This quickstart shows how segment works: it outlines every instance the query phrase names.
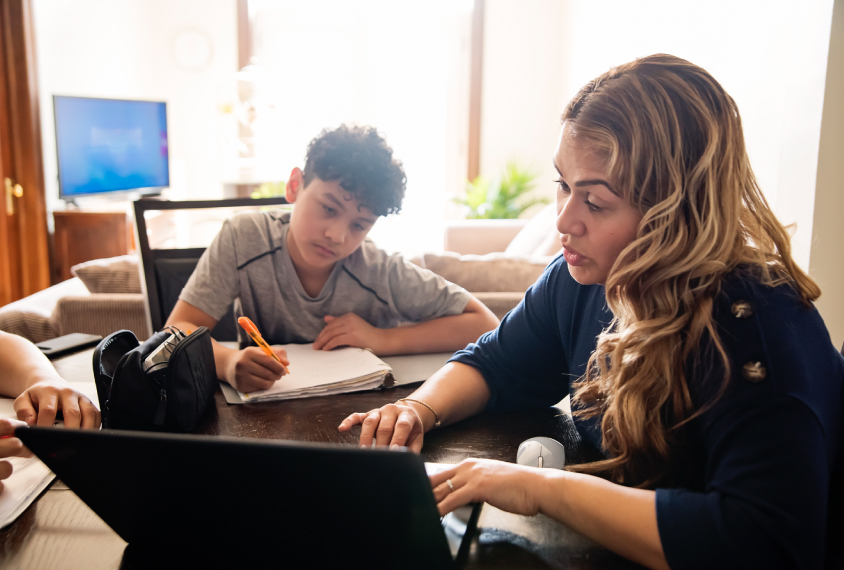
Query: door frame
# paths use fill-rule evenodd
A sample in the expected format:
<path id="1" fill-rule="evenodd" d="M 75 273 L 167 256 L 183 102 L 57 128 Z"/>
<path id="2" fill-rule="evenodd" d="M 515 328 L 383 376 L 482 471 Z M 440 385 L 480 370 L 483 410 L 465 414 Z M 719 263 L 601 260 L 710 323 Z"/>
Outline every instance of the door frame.
<path id="1" fill-rule="evenodd" d="M 4 250 L 0 255 L 0 306 L 50 286 L 49 242 L 41 138 L 35 41 L 31 0 L 0 0 L 0 46 L 2 55 L 0 89 L 0 187 L 3 194 L 0 211 L 0 249 Z M 10 198 L 15 212 L 10 216 L 7 212 L 6 178 L 22 189 L 22 195 Z"/>

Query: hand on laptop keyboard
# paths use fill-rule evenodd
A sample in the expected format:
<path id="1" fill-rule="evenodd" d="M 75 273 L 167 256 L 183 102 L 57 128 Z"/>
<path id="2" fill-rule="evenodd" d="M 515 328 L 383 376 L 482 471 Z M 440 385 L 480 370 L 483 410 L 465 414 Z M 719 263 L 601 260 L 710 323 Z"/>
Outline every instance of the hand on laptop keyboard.
<path id="1" fill-rule="evenodd" d="M 540 487 L 540 479 L 543 475 L 543 470 L 500 461 L 480 459 L 467 459 L 453 467 L 442 471 L 430 477 L 440 514 L 443 515 L 469 503 L 486 502 L 500 509 L 517 514 L 531 516 L 539 513 L 539 502 L 533 491 Z"/>

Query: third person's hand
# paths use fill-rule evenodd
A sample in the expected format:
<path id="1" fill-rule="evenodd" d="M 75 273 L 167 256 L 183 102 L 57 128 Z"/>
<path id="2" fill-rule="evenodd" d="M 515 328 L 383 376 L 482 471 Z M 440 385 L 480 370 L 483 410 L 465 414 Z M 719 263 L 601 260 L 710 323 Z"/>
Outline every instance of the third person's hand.
<path id="1" fill-rule="evenodd" d="M 58 412 L 62 413 L 65 427 L 76 428 L 96 429 L 100 427 L 101 419 L 100 412 L 87 396 L 74 389 L 61 378 L 44 378 L 35 383 L 23 392 L 14 402 L 14 406 L 18 419 L 32 425 L 51 427 L 54 423 Z"/>
<path id="2" fill-rule="evenodd" d="M 31 452 L 24 447 L 20 439 L 14 436 L 14 431 L 17 427 L 21 427 L 27 425 L 25 423 L 17 420 L 4 418 L 0 420 L 0 458 L 16 456 L 32 456 Z M 0 494 L 4 488 L 3 480 L 11 476 L 13 469 L 12 464 L 6 460 L 0 460 Z"/>

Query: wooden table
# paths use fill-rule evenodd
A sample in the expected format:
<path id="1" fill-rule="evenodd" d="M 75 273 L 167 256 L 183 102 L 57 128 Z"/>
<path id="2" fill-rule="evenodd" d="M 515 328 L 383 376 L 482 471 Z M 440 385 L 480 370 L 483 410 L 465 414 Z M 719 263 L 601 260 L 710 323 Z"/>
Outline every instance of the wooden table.
<path id="1" fill-rule="evenodd" d="M 65 485 L 57 480 L 15 523 L 0 533 L 0 567 L 7 569 L 120 569 L 162 567 L 161 559 L 151 562 L 140 557 Z M 350 412 L 368 410 L 410 394 L 416 386 L 402 386 L 388 390 L 260 404 L 228 405 L 218 390 L 215 407 L 195 432 L 201 434 L 357 445 L 358 430 L 342 435 L 336 428 Z M 479 525 L 480 529 L 473 542 L 466 568 L 543 568 L 608 569 L 637 567 L 566 527 L 543 516 L 525 517 L 509 514 L 485 504 Z M 456 463 L 469 456 L 514 462 L 518 445 L 527 438 L 542 435 L 556 438 L 566 446 L 569 464 L 589 459 L 569 416 L 557 407 L 527 412 L 482 415 L 426 434 L 422 455 L 427 462 Z M 91 349 L 54 361 L 59 373 L 70 381 L 92 381 Z"/>

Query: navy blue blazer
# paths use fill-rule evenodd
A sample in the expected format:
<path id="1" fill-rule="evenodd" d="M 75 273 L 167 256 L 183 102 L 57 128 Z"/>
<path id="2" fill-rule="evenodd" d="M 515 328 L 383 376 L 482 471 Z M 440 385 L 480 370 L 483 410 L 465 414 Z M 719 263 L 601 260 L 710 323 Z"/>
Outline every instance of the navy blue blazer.
<path id="1" fill-rule="evenodd" d="M 687 442 L 672 483 L 656 489 L 657 519 L 663 550 L 671 568 L 837 568 L 842 564 L 844 469 L 844 359 L 831 343 L 827 329 L 815 308 L 805 306 L 788 284 L 772 288 L 737 272 L 726 279 L 712 309 L 721 340 L 730 358 L 730 381 L 724 395 L 686 427 Z M 506 316 L 500 326 L 453 356 L 452 360 L 476 367 L 483 375 L 492 393 L 487 409 L 500 411 L 554 405 L 571 391 L 572 382 L 582 376 L 598 335 L 612 319 L 601 285 L 583 286 L 573 280 L 561 255 L 527 292 L 523 302 Z M 689 363 L 687 376 L 695 404 L 701 406 L 716 394 L 722 383 L 723 367 L 716 358 L 711 366 Z M 582 439 L 601 449 L 600 418 L 585 421 L 574 417 Z"/>

